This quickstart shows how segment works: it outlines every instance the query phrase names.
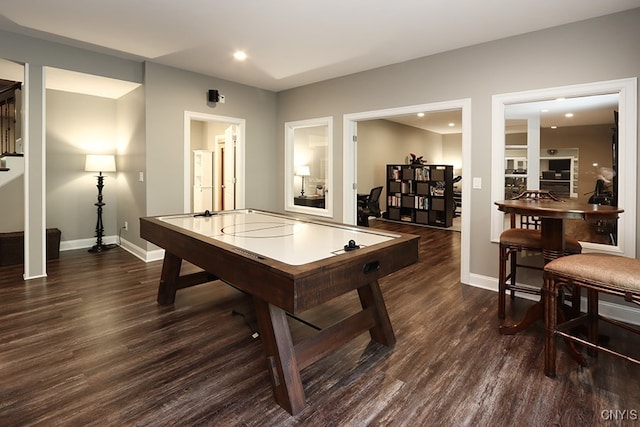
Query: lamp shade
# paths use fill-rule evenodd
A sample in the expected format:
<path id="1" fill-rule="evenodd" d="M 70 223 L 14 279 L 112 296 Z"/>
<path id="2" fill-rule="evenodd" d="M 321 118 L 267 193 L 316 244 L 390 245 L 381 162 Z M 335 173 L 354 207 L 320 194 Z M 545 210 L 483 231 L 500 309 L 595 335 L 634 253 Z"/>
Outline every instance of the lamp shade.
<path id="1" fill-rule="evenodd" d="M 296 173 L 296 175 L 301 176 L 309 176 L 310 174 L 310 170 L 309 166 L 304 165 L 302 166 L 298 166 Z"/>
<path id="2" fill-rule="evenodd" d="M 116 172 L 115 155 L 87 155 L 85 165 L 85 171 L 92 172 Z"/>

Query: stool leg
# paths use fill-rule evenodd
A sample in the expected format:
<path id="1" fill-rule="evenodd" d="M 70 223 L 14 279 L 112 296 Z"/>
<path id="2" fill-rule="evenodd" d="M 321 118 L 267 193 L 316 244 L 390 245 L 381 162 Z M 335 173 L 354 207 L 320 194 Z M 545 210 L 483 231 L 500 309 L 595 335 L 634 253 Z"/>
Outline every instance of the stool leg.
<path id="1" fill-rule="evenodd" d="M 500 245 L 499 252 L 499 278 L 498 301 L 498 316 L 501 320 L 505 318 L 505 309 L 506 287 L 506 267 L 508 255 L 507 249 L 504 246 Z"/>
<path id="2" fill-rule="evenodd" d="M 556 352 L 555 331 L 557 324 L 557 305 L 558 293 L 553 275 L 546 273 L 544 275 L 544 283 L 542 291 L 542 295 L 545 309 L 544 315 L 545 323 L 545 374 L 550 377 L 556 377 Z"/>
<path id="3" fill-rule="evenodd" d="M 588 289 L 587 297 L 588 313 L 588 340 L 592 343 L 596 345 L 598 344 L 598 318 L 599 314 L 598 309 L 598 292 L 593 289 Z M 589 355 L 593 356 L 597 356 L 597 350 L 589 346 L 587 350 Z"/>
<path id="4" fill-rule="evenodd" d="M 509 250 L 507 255 L 510 260 L 510 295 L 512 302 L 515 298 L 515 293 L 514 288 L 516 284 L 517 259 L 519 251 L 515 250 Z"/>
<path id="5" fill-rule="evenodd" d="M 580 315 L 581 293 L 581 287 L 577 286 L 574 285 L 571 290 L 572 294 L 571 296 L 572 310 L 572 315 L 574 318 Z"/>

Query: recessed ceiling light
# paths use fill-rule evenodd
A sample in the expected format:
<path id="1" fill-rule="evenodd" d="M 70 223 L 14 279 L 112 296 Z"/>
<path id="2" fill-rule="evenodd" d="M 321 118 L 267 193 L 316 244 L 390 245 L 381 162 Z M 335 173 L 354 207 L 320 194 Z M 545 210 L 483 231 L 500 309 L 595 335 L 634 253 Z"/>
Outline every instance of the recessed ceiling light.
<path id="1" fill-rule="evenodd" d="M 425 113 L 421 112 L 416 114 L 418 115 L 416 116 L 420 117 L 424 117 L 425 115 Z"/>
<path id="2" fill-rule="evenodd" d="M 549 128 L 553 129 L 557 129 L 557 126 L 555 125 L 553 125 Z"/>
<path id="3" fill-rule="evenodd" d="M 243 61 L 247 59 L 247 54 L 243 51 L 236 51 L 233 55 L 233 56 L 236 60 Z"/>
<path id="4" fill-rule="evenodd" d="M 450 127 L 454 127 L 455 125 L 455 123 L 451 122 L 447 125 Z"/>
<path id="5" fill-rule="evenodd" d="M 572 113 L 567 113 L 566 112 L 565 117 L 569 118 L 574 116 L 574 114 Z"/>
<path id="6" fill-rule="evenodd" d="M 545 113 L 549 111 L 548 109 L 542 109 L 541 112 Z"/>

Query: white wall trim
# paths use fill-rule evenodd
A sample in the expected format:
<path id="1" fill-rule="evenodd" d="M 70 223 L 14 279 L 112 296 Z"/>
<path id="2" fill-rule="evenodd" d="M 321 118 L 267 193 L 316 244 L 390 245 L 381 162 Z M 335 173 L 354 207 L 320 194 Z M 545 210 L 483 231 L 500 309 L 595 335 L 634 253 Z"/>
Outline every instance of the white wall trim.
<path id="1" fill-rule="evenodd" d="M 24 198 L 25 202 L 24 241 L 24 272 L 23 276 L 25 280 L 42 277 L 46 277 L 46 153 L 46 88 L 45 67 L 41 67 L 40 80 L 35 82 L 32 78 L 31 63 L 24 63 L 23 122 L 22 128 L 24 156 Z M 30 131 L 31 104 L 30 99 L 34 83 L 38 85 L 41 96 L 41 132 L 42 140 L 40 144 L 40 154 L 36 156 Z M 34 211 L 31 205 L 31 180 L 36 174 L 32 167 L 34 156 L 39 159 L 41 164 L 40 177 L 40 206 L 36 207 L 39 211 Z M 41 246 L 40 257 L 36 266 L 32 261 L 31 235 L 35 232 L 40 233 Z M 37 230 L 31 230 L 31 217 L 39 218 L 40 224 Z"/>
<path id="2" fill-rule="evenodd" d="M 146 250 L 132 243 L 125 239 L 120 238 L 119 246 L 139 259 L 144 262 L 148 262 L 160 260 L 164 259 L 164 249 Z M 95 244 L 95 238 L 88 238 L 86 239 L 80 239 L 64 241 L 60 242 L 60 252 L 67 251 L 92 248 Z M 111 244 L 118 244 L 118 236 L 114 235 L 103 237 L 103 243 L 108 245 Z"/>
<path id="3" fill-rule="evenodd" d="M 164 258 L 165 250 L 163 249 L 155 249 L 157 250 L 147 251 L 146 254 L 146 262 L 159 261 L 163 260 Z"/>
<path id="4" fill-rule="evenodd" d="M 184 191 L 184 200 L 183 205 L 185 214 L 191 212 L 191 190 L 190 186 L 191 178 L 191 133 L 190 124 L 192 120 L 208 122 L 219 122 L 232 124 L 238 126 L 238 133 L 236 143 L 236 209 L 243 209 L 245 205 L 245 148 L 246 120 L 241 118 L 228 117 L 190 111 L 184 111 L 184 135 L 183 139 L 184 149 Z"/>
<path id="5" fill-rule="evenodd" d="M 66 251 L 80 249 L 89 248 L 93 247 L 96 243 L 96 238 L 84 238 L 86 239 L 81 239 L 62 241 L 60 243 L 60 251 Z M 111 236 L 104 236 L 102 240 L 103 240 L 103 244 L 117 244 L 117 238 L 116 234 Z"/>
<path id="6" fill-rule="evenodd" d="M 288 212 L 294 212 L 323 217 L 333 218 L 333 195 L 334 191 L 333 178 L 333 148 L 334 144 L 333 131 L 333 117 L 329 116 L 316 118 L 286 122 L 284 124 L 285 146 L 285 155 L 284 162 L 285 166 L 284 177 L 284 191 L 285 197 L 284 206 L 284 210 Z M 327 165 L 325 186 L 328 190 L 328 196 L 325 196 L 325 208 L 320 208 L 300 206 L 294 204 L 294 178 L 295 174 L 294 170 L 295 162 L 294 156 L 295 150 L 295 131 L 297 128 L 314 127 L 320 127 L 327 126 L 327 137 L 328 141 L 327 154 Z"/>
<path id="7" fill-rule="evenodd" d="M 553 99 L 559 97 L 572 97 L 619 93 L 619 141 L 624 142 L 619 145 L 619 175 L 624 178 L 618 181 L 621 207 L 626 211 L 620 215 L 618 221 L 618 246 L 588 243 L 584 246 L 604 252 L 612 252 L 633 258 L 636 256 L 636 191 L 635 187 L 637 180 L 637 78 L 630 78 L 510 93 L 494 95 L 492 101 L 492 174 L 491 201 L 504 200 L 505 109 L 505 105 Z M 502 213 L 493 206 L 491 214 L 491 241 L 497 242 L 504 226 Z"/>
<path id="8" fill-rule="evenodd" d="M 343 215 L 342 222 L 349 224 L 355 224 L 357 204 L 357 169 L 356 150 L 357 144 L 353 142 L 357 135 L 357 121 L 378 119 L 392 116 L 444 110 L 462 109 L 462 176 L 470 180 L 472 167 L 471 144 L 471 98 L 464 99 L 408 106 L 348 114 L 343 115 Z M 464 284 L 470 281 L 470 233 L 471 215 L 462 215 L 461 244 L 461 280 Z M 471 207 L 471 185 L 463 185 L 462 190 L 462 205 Z"/>
<path id="9" fill-rule="evenodd" d="M 135 256 L 142 261 L 147 262 L 158 260 L 162 260 L 164 257 L 164 251 L 163 249 L 148 251 L 140 247 L 133 244 L 125 239 L 121 239 L 120 246 L 125 250 Z"/>
<path id="10" fill-rule="evenodd" d="M 30 233 L 29 220 L 30 205 L 29 192 L 29 185 L 30 181 L 29 176 L 29 170 L 30 166 L 28 161 L 31 143 L 30 138 L 30 110 L 31 106 L 30 99 L 30 89 L 31 81 L 29 73 L 30 69 L 30 63 L 24 63 L 23 107 L 22 134 L 23 142 L 24 170 L 24 176 L 23 180 L 24 188 L 24 208 L 25 212 L 24 223 L 24 264 L 23 279 L 29 279 L 30 265 L 29 254 L 30 248 L 29 237 Z"/>
<path id="11" fill-rule="evenodd" d="M 599 311 L 601 315 L 623 322 L 640 326 L 640 309 L 607 301 L 599 301 Z M 498 278 L 474 274 L 469 275 L 469 281 L 465 283 L 471 286 L 495 292 L 497 300 L 497 288 Z M 517 293 L 517 297 L 534 301 L 538 301 L 540 297 L 535 295 L 529 294 Z M 581 311 L 586 312 L 586 297 L 581 298 Z M 500 319 L 497 318 L 497 303 L 495 312 L 496 320 L 496 328 Z"/>

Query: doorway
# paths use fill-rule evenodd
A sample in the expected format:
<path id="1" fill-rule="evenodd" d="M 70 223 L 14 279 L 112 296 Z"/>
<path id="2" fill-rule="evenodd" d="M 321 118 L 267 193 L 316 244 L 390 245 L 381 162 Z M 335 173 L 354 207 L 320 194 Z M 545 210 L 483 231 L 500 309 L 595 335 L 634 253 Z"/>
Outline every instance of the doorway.
<path id="1" fill-rule="evenodd" d="M 245 200 L 244 147 L 245 119 L 226 117 L 185 111 L 184 148 L 185 172 L 184 177 L 184 212 L 214 211 L 238 209 L 244 208 Z"/>
<path id="2" fill-rule="evenodd" d="M 344 186 L 343 201 L 343 222 L 349 224 L 355 224 L 357 208 L 358 179 L 357 150 L 358 122 L 367 120 L 386 119 L 405 115 L 423 113 L 432 113 L 453 110 L 460 110 L 462 118 L 461 130 L 462 150 L 462 159 L 460 169 L 462 177 L 470 177 L 471 169 L 471 99 L 465 99 L 371 111 L 344 115 L 343 124 L 344 156 L 343 179 Z M 461 282 L 470 283 L 470 245 L 469 241 L 470 215 L 462 215 L 461 220 Z M 470 185 L 463 185 L 461 193 L 462 206 L 470 206 Z"/>

